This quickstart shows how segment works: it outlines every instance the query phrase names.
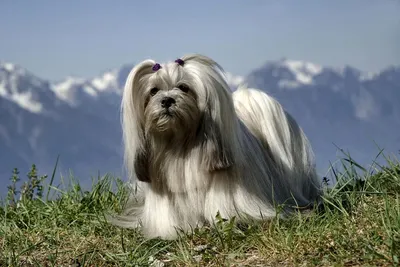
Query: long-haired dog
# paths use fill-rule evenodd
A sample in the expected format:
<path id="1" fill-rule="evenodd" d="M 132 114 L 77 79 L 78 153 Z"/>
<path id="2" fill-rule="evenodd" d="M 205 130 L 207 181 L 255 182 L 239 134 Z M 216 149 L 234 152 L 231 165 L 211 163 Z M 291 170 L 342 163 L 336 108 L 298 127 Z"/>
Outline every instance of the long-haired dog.
<path id="1" fill-rule="evenodd" d="M 113 223 L 123 227 L 133 228 L 141 226 L 144 234 L 149 238 L 171 239 L 177 237 L 177 229 L 187 231 L 208 222 L 212 224 L 218 211 L 223 218 L 235 216 L 238 220 L 253 219 L 266 219 L 277 216 L 277 204 L 281 207 L 280 215 L 311 206 L 319 199 L 320 190 L 309 142 L 302 130 L 276 100 L 259 90 L 240 88 L 232 94 L 225 78 L 223 69 L 213 60 L 205 56 L 195 54 L 185 56 L 173 62 L 161 65 L 152 60 L 145 60 L 132 69 L 127 79 L 122 98 L 122 120 L 125 162 L 134 193 L 127 205 L 125 215 L 112 219 Z"/>

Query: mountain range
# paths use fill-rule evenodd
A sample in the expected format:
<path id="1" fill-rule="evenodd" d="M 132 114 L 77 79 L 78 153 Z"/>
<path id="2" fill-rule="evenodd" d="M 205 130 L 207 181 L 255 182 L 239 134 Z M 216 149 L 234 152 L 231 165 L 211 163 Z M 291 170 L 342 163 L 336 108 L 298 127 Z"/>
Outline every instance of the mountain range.
<path id="1" fill-rule="evenodd" d="M 0 196 L 5 190 L 14 167 L 20 169 L 22 178 L 33 163 L 37 165 L 40 173 L 51 174 L 58 155 L 60 160 L 57 174 L 68 175 L 69 170 L 84 183 L 90 183 L 90 176 L 102 175 L 108 172 L 117 175 L 123 175 L 121 131 L 119 112 L 122 88 L 126 78 L 133 65 L 125 65 L 118 69 L 107 71 L 93 78 L 68 77 L 61 81 L 55 82 L 41 78 L 20 66 L 10 63 L 0 62 L 0 182 L 5 186 L 0 186 Z M 308 136 L 314 149 L 320 174 L 324 176 L 331 162 L 336 160 L 338 147 L 350 152 L 353 157 L 362 164 L 366 165 L 370 164 L 379 151 L 374 142 L 388 153 L 398 153 L 400 146 L 400 67 L 392 66 L 375 73 L 364 72 L 349 66 L 339 68 L 325 67 L 308 62 L 284 59 L 267 62 L 244 76 L 237 76 L 227 73 L 227 79 L 233 90 L 241 83 L 245 83 L 250 87 L 262 89 L 280 101 L 286 110 L 294 116 Z"/>

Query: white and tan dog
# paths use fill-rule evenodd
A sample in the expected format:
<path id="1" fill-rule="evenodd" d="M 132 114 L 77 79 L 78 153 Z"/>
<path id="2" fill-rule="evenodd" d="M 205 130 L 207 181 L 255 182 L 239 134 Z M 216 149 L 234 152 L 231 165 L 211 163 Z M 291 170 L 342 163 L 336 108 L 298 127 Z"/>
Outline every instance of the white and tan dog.
<path id="1" fill-rule="evenodd" d="M 152 60 L 146 60 L 135 66 L 128 76 L 123 94 L 122 105 L 122 120 L 125 160 L 133 191 L 137 189 L 127 206 L 125 215 L 114 218 L 112 222 L 120 226 L 133 228 L 141 226 L 145 235 L 149 238 L 159 237 L 165 239 L 174 239 L 177 234 L 176 228 L 186 231 L 207 222 L 212 223 L 218 211 L 223 218 L 235 216 L 240 220 L 251 219 L 268 219 L 277 215 L 276 206 L 284 204 L 283 215 L 305 207 L 312 207 L 320 195 L 320 182 L 317 177 L 309 142 L 301 129 L 290 115 L 286 113 L 280 104 L 264 92 L 254 89 L 240 88 L 232 94 L 224 76 L 223 70 L 213 59 L 200 55 L 186 55 L 180 59 L 161 65 Z"/>

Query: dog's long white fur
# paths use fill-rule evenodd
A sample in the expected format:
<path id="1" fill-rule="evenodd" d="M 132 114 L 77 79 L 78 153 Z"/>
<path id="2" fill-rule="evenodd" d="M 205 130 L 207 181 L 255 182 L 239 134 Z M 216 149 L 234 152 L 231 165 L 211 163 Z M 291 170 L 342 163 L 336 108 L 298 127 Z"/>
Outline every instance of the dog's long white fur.
<path id="1" fill-rule="evenodd" d="M 125 214 L 112 219 L 112 223 L 124 227 L 134 228 L 141 227 L 145 235 L 150 238 L 159 237 L 166 239 L 176 238 L 177 233 L 176 228 L 186 231 L 207 222 L 212 224 L 218 211 L 224 219 L 236 216 L 238 220 L 257 219 L 268 219 L 277 215 L 276 205 L 285 204 L 281 215 L 286 215 L 299 207 L 312 206 L 318 199 L 320 192 L 320 183 L 315 170 L 313 154 L 309 142 L 304 133 L 294 120 L 275 99 L 260 90 L 241 87 L 232 94 L 225 80 L 222 68 L 210 58 L 199 55 L 188 55 L 182 58 L 186 64 L 182 67 L 173 62 L 162 65 L 161 69 L 155 72 L 151 68 L 156 62 L 152 60 L 144 61 L 133 68 L 127 79 L 122 100 L 122 120 L 125 154 L 125 163 L 129 173 L 131 190 L 135 191 L 127 205 Z M 151 99 L 148 95 L 148 89 L 156 85 L 165 89 L 159 96 L 168 95 L 176 98 L 176 118 L 172 119 L 161 117 L 157 98 Z M 177 91 L 175 87 L 181 81 L 185 81 L 193 91 L 193 95 Z M 138 175 L 148 176 L 149 181 L 138 179 Z M 136 162 L 141 161 L 146 162 L 141 165 Z"/>

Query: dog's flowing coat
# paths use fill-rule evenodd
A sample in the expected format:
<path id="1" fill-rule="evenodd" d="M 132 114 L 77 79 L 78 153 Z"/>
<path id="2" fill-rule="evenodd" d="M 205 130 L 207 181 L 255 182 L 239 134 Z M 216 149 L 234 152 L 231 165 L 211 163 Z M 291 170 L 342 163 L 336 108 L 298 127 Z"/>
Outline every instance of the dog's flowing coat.
<path id="1" fill-rule="evenodd" d="M 265 93 L 255 89 L 240 88 L 232 94 L 224 76 L 223 70 L 213 59 L 200 55 L 188 55 L 181 58 L 185 64 L 180 65 L 174 62 L 162 64 L 160 70 L 151 69 L 156 62 L 152 60 L 145 60 L 134 67 L 127 78 L 122 100 L 122 120 L 125 160 L 133 191 L 134 185 L 137 190 L 128 203 L 125 215 L 112 220 L 116 225 L 133 228 L 141 226 L 145 235 L 150 238 L 157 237 L 168 239 L 176 237 L 177 229 L 185 231 L 208 222 L 212 223 L 217 213 L 226 219 L 236 215 L 238 220 L 270 218 L 276 216 L 276 205 L 284 204 L 283 215 L 299 208 L 312 206 L 318 198 L 320 190 L 309 142 L 301 129 L 290 115 L 286 113 L 278 102 Z"/>

